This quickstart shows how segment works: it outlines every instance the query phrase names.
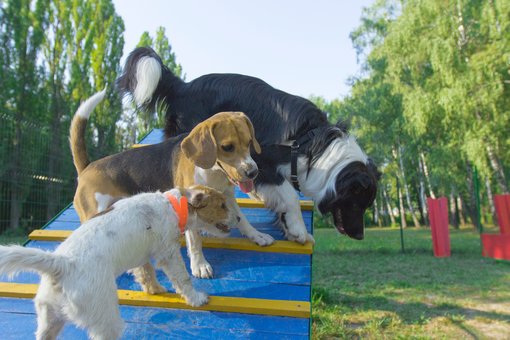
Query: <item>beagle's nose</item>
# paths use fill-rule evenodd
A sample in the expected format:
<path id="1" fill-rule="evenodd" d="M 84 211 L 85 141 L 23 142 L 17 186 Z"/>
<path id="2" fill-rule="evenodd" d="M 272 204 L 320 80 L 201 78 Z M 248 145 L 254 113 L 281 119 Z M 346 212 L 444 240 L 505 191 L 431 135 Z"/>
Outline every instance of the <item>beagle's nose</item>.
<path id="1" fill-rule="evenodd" d="M 253 178 L 257 177 L 258 173 L 258 169 L 257 168 L 253 168 L 251 169 L 246 171 L 246 176 L 251 179 L 255 179 Z"/>

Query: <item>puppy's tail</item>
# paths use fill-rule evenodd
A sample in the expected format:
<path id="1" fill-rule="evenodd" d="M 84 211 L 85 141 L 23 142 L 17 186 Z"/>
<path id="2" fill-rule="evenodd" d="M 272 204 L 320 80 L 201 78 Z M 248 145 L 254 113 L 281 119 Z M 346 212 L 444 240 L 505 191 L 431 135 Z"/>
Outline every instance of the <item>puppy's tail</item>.
<path id="1" fill-rule="evenodd" d="M 36 272 L 40 274 L 44 273 L 54 277 L 61 275 L 66 271 L 69 265 L 65 258 L 59 255 L 55 254 L 35 248 L 29 248 L 16 245 L 10 246 L 0 246 L 0 273 L 7 274 L 11 278 L 24 271 Z"/>
<path id="2" fill-rule="evenodd" d="M 88 120 L 93 110 L 104 98 L 106 93 L 106 89 L 95 94 L 82 103 L 75 114 L 71 123 L 70 132 L 70 145 L 73 158 L 73 162 L 76 168 L 78 175 L 83 171 L 90 162 L 87 151 L 85 135 Z"/>
<path id="3" fill-rule="evenodd" d="M 159 101 L 168 105 L 167 99 L 175 94 L 179 86 L 183 85 L 184 81 L 172 73 L 163 63 L 159 55 L 152 49 L 148 47 L 139 47 L 131 52 L 126 61 L 122 75 L 117 79 L 117 86 L 122 95 L 130 94 L 137 106 L 149 111 L 154 112 Z"/>

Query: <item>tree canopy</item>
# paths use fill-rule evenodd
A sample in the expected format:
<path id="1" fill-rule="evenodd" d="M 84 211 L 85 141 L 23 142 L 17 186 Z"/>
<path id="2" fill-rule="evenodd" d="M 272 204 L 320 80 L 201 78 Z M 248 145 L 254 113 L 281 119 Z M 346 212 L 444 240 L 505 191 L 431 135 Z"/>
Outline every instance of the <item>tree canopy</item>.
<path id="1" fill-rule="evenodd" d="M 389 197 L 407 196 L 408 210 L 412 216 L 413 208 L 422 211 L 422 221 L 426 216 L 425 196 L 450 196 L 452 205 L 463 204 L 469 215 L 474 216 L 474 184 L 473 169 L 478 169 L 484 188 L 486 215 L 492 215 L 492 193 L 508 193 L 510 129 L 510 3 L 506 1 L 443 1 L 439 0 L 421 1 L 415 0 L 403 1 L 381 0 L 364 9 L 360 26 L 350 34 L 362 69 L 359 74 L 351 79 L 352 91 L 347 97 L 342 99 L 333 118 L 350 119 L 354 130 L 369 154 L 379 163 L 385 174 L 378 199 L 382 203 L 385 199 L 383 195 L 387 190 Z M 397 178 L 407 194 L 395 192 Z M 398 204 L 395 199 L 390 204 Z"/>

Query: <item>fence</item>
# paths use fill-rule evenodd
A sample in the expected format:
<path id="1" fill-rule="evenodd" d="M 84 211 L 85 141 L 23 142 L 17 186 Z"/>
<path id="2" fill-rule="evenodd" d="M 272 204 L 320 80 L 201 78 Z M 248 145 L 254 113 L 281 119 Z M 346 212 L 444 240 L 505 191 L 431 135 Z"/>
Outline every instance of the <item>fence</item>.
<path id="1" fill-rule="evenodd" d="M 21 228 L 26 231 L 40 227 L 71 201 L 75 190 L 75 172 L 67 140 L 68 132 L 68 123 L 64 122 L 58 131 L 52 131 L 38 123 L 25 120 L 20 121 L 6 114 L 0 114 L 0 234 L 8 229 Z"/>

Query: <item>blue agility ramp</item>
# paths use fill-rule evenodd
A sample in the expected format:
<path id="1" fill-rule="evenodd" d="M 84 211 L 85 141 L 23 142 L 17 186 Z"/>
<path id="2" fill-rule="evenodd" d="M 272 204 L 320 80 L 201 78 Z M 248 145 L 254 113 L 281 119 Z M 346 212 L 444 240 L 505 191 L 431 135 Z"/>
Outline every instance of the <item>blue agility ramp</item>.
<path id="1" fill-rule="evenodd" d="M 274 245 L 262 248 L 243 238 L 237 230 L 233 230 L 230 239 L 204 239 L 204 253 L 214 270 L 214 279 L 192 279 L 196 288 L 210 294 L 210 303 L 204 307 L 194 308 L 188 306 L 176 295 L 170 282 L 162 272 L 158 271 L 158 279 L 168 290 L 168 294 L 149 295 L 139 291 L 140 287 L 129 274 L 123 274 L 117 280 L 121 315 L 127 325 L 122 339 L 306 339 L 310 338 L 311 292 L 311 244 L 302 245 L 283 240 L 281 230 L 273 225 L 274 214 L 249 199 L 243 193 L 237 192 L 243 212 L 257 230 L 270 234 L 277 240 Z M 23 273 L 11 281 L 0 275 L 0 339 L 30 339 L 34 337 L 37 322 L 32 298 L 36 291 L 40 278 L 37 274 Z M 30 234 L 26 246 L 52 250 L 75 229 L 80 226 L 78 216 L 71 204 L 43 228 Z M 68 323 L 60 335 L 59 339 L 87 339 L 86 332 Z M 312 233 L 313 212 L 311 203 L 303 202 L 303 216 L 308 232 Z M 143 144 L 158 143 L 162 138 L 162 131 L 154 130 L 142 140 Z M 189 262 L 185 247 L 181 249 L 189 272 Z"/>

